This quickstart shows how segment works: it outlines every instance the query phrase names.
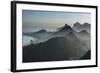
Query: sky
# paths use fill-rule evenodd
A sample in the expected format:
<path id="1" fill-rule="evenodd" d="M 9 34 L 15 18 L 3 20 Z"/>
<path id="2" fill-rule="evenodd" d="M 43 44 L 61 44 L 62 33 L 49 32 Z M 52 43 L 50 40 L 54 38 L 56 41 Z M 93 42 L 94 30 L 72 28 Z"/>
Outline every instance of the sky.
<path id="1" fill-rule="evenodd" d="M 82 13 L 78 12 L 63 12 L 49 11 L 43 11 L 29 10 L 23 10 L 22 13 L 22 18 L 23 32 L 33 32 L 43 29 L 45 29 L 49 31 L 53 31 L 58 28 L 64 26 L 64 24 L 69 24 L 67 25 L 73 26 L 74 23 L 79 22 L 82 24 L 86 22 L 91 24 L 91 14 L 90 13 L 86 13 L 80 12 Z"/>

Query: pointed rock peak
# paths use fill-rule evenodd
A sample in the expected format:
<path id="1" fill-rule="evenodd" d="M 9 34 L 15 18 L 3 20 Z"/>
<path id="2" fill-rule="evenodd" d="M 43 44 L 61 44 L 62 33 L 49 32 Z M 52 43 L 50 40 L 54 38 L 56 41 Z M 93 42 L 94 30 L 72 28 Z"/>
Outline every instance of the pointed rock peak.
<path id="1" fill-rule="evenodd" d="M 80 26 L 82 25 L 78 22 L 74 23 L 74 26 Z"/>
<path id="2" fill-rule="evenodd" d="M 70 25 L 66 24 L 62 27 L 65 28 L 71 28 Z"/>
<path id="3" fill-rule="evenodd" d="M 68 24 L 65 24 L 65 26 L 68 26 Z"/>
<path id="4" fill-rule="evenodd" d="M 74 23 L 77 24 L 81 24 L 78 22 Z"/>
<path id="5" fill-rule="evenodd" d="M 63 24 L 65 25 L 59 28 L 57 28 L 58 31 L 56 32 L 68 32 L 73 31 L 73 30 L 70 25 L 66 24 Z"/>
<path id="6" fill-rule="evenodd" d="M 65 27 L 70 27 L 71 29 L 70 25 L 66 24 L 62 27 L 64 28 Z"/>
<path id="7" fill-rule="evenodd" d="M 67 24 L 65 24 L 61 30 L 72 30 L 72 28 Z"/>

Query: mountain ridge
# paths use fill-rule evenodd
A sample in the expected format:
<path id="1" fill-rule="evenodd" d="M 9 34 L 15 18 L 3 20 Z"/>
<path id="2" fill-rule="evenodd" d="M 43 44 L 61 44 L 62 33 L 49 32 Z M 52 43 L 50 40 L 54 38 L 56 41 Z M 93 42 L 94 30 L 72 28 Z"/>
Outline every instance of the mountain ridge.
<path id="1" fill-rule="evenodd" d="M 35 41 L 39 43 L 31 43 L 31 44 L 27 46 L 23 46 L 23 60 L 24 64 L 26 62 L 35 62 L 50 61 L 71 60 L 79 60 L 90 59 L 90 55 L 89 53 L 88 58 L 86 58 L 87 54 L 86 53 L 89 49 L 90 51 L 90 44 L 87 47 L 87 43 L 90 43 L 89 38 L 90 38 L 90 33 L 89 33 L 85 30 L 81 30 L 80 32 L 76 32 L 74 29 L 74 28 L 67 24 L 63 24 L 65 25 L 56 29 L 58 30 L 55 32 L 49 32 L 44 29 L 42 29 L 36 32 L 29 34 L 29 36 L 35 37 L 39 40 Z M 77 23 L 79 24 L 76 24 L 75 26 L 77 25 L 79 29 L 80 26 L 81 28 L 81 24 Z M 87 24 L 88 23 L 83 24 L 86 26 Z"/>

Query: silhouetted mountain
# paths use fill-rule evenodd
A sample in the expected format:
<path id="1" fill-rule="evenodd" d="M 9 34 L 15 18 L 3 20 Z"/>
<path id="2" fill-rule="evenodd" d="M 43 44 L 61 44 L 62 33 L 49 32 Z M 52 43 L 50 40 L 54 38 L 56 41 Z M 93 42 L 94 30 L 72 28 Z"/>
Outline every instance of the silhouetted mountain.
<path id="1" fill-rule="evenodd" d="M 90 28 L 90 24 L 89 23 L 85 23 L 81 26 L 83 26 L 83 28 Z"/>
<path id="2" fill-rule="evenodd" d="M 69 32 L 70 30 L 70 32 L 74 30 L 67 24 L 66 24 L 62 27 L 58 28 L 58 32 Z"/>
<path id="3" fill-rule="evenodd" d="M 23 33 L 23 35 L 26 35 L 34 37 L 40 40 L 41 39 L 43 39 L 51 35 L 53 32 L 49 32 L 44 29 L 42 29 L 36 32 Z"/>
<path id="4" fill-rule="evenodd" d="M 83 36 L 85 35 L 89 35 L 89 33 L 85 30 L 83 30 L 78 33 Z"/>
<path id="5" fill-rule="evenodd" d="M 77 22 L 73 24 L 73 28 L 78 29 L 80 29 L 81 25 L 79 22 Z"/>
<path id="6" fill-rule="evenodd" d="M 77 22 L 73 25 L 74 30 L 79 31 L 85 30 L 90 33 L 90 29 L 91 27 L 89 23 L 79 24 L 81 23 Z"/>
<path id="7" fill-rule="evenodd" d="M 74 30 L 67 24 L 65 24 L 65 25 L 59 28 L 57 28 L 57 32 L 54 33 L 54 35 L 61 35 L 59 36 L 64 35 L 65 35 L 69 33 L 70 32 L 74 32 Z"/>
<path id="8" fill-rule="evenodd" d="M 23 33 L 23 35 L 30 35 L 31 36 L 35 34 L 36 36 L 36 34 L 40 34 L 49 33 L 44 29 L 42 29 L 36 32 L 31 32 Z"/>
<path id="9" fill-rule="evenodd" d="M 85 41 L 83 42 L 89 44 L 90 42 L 91 39 L 90 36 L 91 38 L 90 34 L 91 33 L 89 33 L 85 30 L 83 30 L 78 33 L 78 37 L 83 40 Z M 90 46 L 91 45 L 89 45 L 89 46 Z"/>
<path id="10" fill-rule="evenodd" d="M 59 28 L 58 28 L 56 32 L 49 32 L 44 29 L 41 30 L 36 32 L 28 33 L 28 35 L 33 37 L 37 38 L 37 43 L 31 43 L 30 45 L 26 46 L 23 47 L 23 62 L 32 62 L 47 61 L 53 61 L 68 60 L 76 60 L 85 59 L 89 59 L 91 55 L 90 56 L 90 51 L 88 52 L 86 51 L 90 49 L 90 40 L 88 36 L 91 36 L 89 35 L 91 34 L 86 31 L 90 28 L 90 24 L 86 23 L 85 23 L 82 25 L 78 22 L 74 24 L 73 28 L 72 28 L 67 24 L 66 24 L 63 26 Z M 76 32 L 76 31 L 72 29 L 75 28 L 76 28 L 80 30 L 80 32 Z M 84 40 L 85 39 L 87 40 Z"/>
<path id="11" fill-rule="evenodd" d="M 47 31 L 43 29 L 40 30 L 34 33 L 36 34 L 47 33 Z"/>
<path id="12" fill-rule="evenodd" d="M 91 59 L 91 51 L 89 50 L 85 55 L 80 58 L 81 59 Z"/>
<path id="13" fill-rule="evenodd" d="M 81 45 L 82 45 L 78 39 L 77 38 L 77 43 L 75 38 L 75 41 L 73 38 L 73 41 L 66 37 L 54 37 L 56 38 L 52 38 L 45 42 L 41 43 L 35 45 L 35 44 L 23 47 L 23 62 L 33 62 L 37 61 L 35 62 L 44 61 L 49 61 L 64 60 L 69 60 L 74 57 L 77 57 L 78 60 L 80 57 L 81 56 L 85 53 L 84 52 L 81 48 L 80 50 Z M 71 35 L 70 36 L 74 35 L 72 34 L 74 33 L 70 33 Z"/>

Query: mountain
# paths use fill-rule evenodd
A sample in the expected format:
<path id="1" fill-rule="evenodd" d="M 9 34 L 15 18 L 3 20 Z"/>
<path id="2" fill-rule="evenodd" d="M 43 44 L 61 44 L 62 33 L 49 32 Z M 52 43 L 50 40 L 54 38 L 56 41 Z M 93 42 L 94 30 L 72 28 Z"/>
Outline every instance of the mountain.
<path id="1" fill-rule="evenodd" d="M 77 22 L 73 24 L 73 28 L 74 30 L 79 32 L 80 31 L 85 30 L 89 33 L 90 33 L 90 29 L 91 27 L 89 23 L 79 24 L 81 23 Z"/>
<path id="2" fill-rule="evenodd" d="M 44 29 L 42 29 L 36 32 L 31 32 L 23 33 L 23 35 L 30 35 L 31 36 L 35 34 L 36 36 L 36 34 L 40 34 L 49 33 Z"/>
<path id="3" fill-rule="evenodd" d="M 76 29 L 80 29 L 81 25 L 79 22 L 77 22 L 73 24 L 73 28 Z"/>
<path id="4" fill-rule="evenodd" d="M 66 24 L 62 27 L 58 28 L 58 32 L 66 32 L 73 31 L 73 29 L 67 24 Z"/>
<path id="5" fill-rule="evenodd" d="M 52 32 L 49 32 L 44 29 L 42 29 L 36 32 L 23 33 L 23 35 L 26 35 L 37 38 L 37 39 L 42 40 L 46 38 L 52 34 Z"/>
<path id="6" fill-rule="evenodd" d="M 33 62 L 48 61 L 52 61 L 73 60 L 77 60 L 86 59 L 90 58 L 90 51 L 89 53 L 86 51 L 90 50 L 91 46 L 90 48 L 90 33 L 86 30 L 90 28 L 90 24 L 86 23 L 85 23 L 82 25 L 78 22 L 74 24 L 73 28 L 67 24 L 66 24 L 63 26 L 59 28 L 58 27 L 56 32 L 49 32 L 44 29 L 42 29 L 36 32 L 28 33 L 28 35 L 36 38 L 37 39 L 36 43 L 31 43 L 30 45 L 24 46 L 23 47 L 23 62 Z M 81 30 L 78 32 L 77 33 L 74 29 L 76 28 Z"/>
<path id="7" fill-rule="evenodd" d="M 92 26 L 88 23 L 84 23 L 81 28 L 81 29 L 85 30 L 89 33 L 90 33 L 91 27 Z"/>
<path id="8" fill-rule="evenodd" d="M 41 34 L 46 33 L 48 32 L 44 29 L 42 29 L 34 33 L 37 34 Z"/>
<path id="9" fill-rule="evenodd" d="M 78 33 L 83 36 L 88 35 L 90 34 L 85 30 L 83 30 Z"/>
<path id="10" fill-rule="evenodd" d="M 53 34 L 59 36 L 60 34 L 60 36 L 64 35 L 64 36 L 70 32 L 74 32 L 75 31 L 71 28 L 72 27 L 67 24 L 64 25 L 64 26 L 57 28 L 57 31 Z"/>
<path id="11" fill-rule="evenodd" d="M 83 30 L 78 33 L 78 34 L 81 39 L 90 41 L 90 33 L 89 33 L 85 30 Z"/>
<path id="12" fill-rule="evenodd" d="M 85 23 L 81 26 L 83 26 L 83 28 L 90 28 L 90 24 L 89 23 Z"/>
<path id="13" fill-rule="evenodd" d="M 33 62 L 46 61 L 50 61 L 65 60 L 69 60 L 74 57 L 78 57 L 75 59 L 78 59 L 86 52 L 82 49 L 81 48 L 82 44 L 81 44 L 79 39 L 77 38 L 76 38 L 73 36 L 74 37 L 73 39 L 72 41 L 70 37 L 70 40 L 69 37 L 55 37 L 48 40 L 42 43 L 28 45 L 28 46 L 23 47 L 23 62 Z M 75 34 L 71 33 L 68 35 L 70 36 L 74 35 Z"/>

